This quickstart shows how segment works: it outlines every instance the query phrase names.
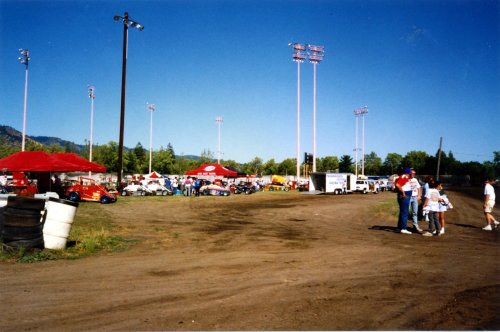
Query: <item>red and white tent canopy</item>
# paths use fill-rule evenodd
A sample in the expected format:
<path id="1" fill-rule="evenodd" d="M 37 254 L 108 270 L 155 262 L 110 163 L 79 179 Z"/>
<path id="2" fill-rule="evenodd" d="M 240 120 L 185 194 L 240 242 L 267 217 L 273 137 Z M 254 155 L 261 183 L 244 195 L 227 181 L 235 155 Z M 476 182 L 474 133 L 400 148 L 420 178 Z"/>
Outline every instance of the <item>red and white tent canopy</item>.
<path id="1" fill-rule="evenodd" d="M 215 176 L 234 177 L 234 178 L 238 177 L 238 172 L 226 168 L 219 164 L 205 164 L 193 170 L 187 171 L 186 170 L 185 175 L 196 176 Z"/>

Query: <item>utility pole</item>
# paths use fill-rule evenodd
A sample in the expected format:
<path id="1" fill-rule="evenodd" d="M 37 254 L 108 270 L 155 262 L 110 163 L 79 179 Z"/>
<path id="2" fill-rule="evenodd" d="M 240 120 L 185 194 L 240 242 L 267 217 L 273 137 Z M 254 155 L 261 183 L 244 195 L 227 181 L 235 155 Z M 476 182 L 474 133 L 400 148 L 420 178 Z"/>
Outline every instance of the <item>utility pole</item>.
<path id="1" fill-rule="evenodd" d="M 440 141 L 438 153 L 437 174 L 436 172 L 436 181 L 439 181 L 440 167 L 441 156 L 442 150 L 442 143 L 443 139 L 444 138 L 440 137 Z"/>

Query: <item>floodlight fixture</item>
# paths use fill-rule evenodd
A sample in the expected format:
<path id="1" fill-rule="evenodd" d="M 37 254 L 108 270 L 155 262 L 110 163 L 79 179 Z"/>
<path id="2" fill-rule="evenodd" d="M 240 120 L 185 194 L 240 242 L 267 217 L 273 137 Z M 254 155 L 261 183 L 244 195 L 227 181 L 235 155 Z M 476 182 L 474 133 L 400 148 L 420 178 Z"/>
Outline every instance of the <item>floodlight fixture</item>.
<path id="1" fill-rule="evenodd" d="M 293 52 L 292 58 L 293 56 L 293 61 L 300 63 L 304 62 L 307 56 L 307 53 L 305 52 L 306 48 L 306 44 L 294 43 L 289 43 L 289 46 L 293 46 L 292 47 L 294 51 Z"/>
<path id="2" fill-rule="evenodd" d="M 133 27 L 138 29 L 142 31 L 144 28 L 145 27 L 141 24 L 135 21 L 130 18 L 129 17 L 127 12 L 126 11 L 123 17 L 121 16 L 115 15 L 114 17 L 114 21 L 117 22 L 121 20 L 122 20 L 123 24 L 127 26 L 128 27 Z"/>
<path id="3" fill-rule="evenodd" d="M 20 64 L 25 64 L 27 67 L 30 59 L 29 56 L 29 50 L 25 49 L 19 49 L 21 55 L 22 56 L 17 59 L 22 63 Z"/>

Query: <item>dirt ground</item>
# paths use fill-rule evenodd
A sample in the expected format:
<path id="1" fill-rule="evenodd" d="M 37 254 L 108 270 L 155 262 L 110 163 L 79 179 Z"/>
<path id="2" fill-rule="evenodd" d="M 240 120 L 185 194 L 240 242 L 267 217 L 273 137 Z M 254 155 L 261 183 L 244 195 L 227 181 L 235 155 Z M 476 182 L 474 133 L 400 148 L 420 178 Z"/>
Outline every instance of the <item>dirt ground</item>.
<path id="1" fill-rule="evenodd" d="M 61 260 L 30 264 L 0 263 L 0 331 L 177 330 L 440 330 L 500 329 L 500 271 L 499 228 L 492 232 L 480 230 L 484 225 L 480 188 L 474 188 L 479 196 L 473 197 L 462 192 L 447 191 L 454 208 L 446 214 L 447 224 L 445 236 L 428 238 L 417 234 L 407 235 L 395 233 L 396 216 L 387 214 L 388 202 L 396 198 L 393 193 L 338 196 L 271 192 L 225 197 L 175 198 L 167 197 L 163 200 L 150 200 L 146 197 L 127 197 L 127 204 L 94 205 L 118 225 L 119 232 L 141 240 L 128 251 L 100 255 L 71 261 Z M 494 215 L 500 220 L 499 210 Z"/>

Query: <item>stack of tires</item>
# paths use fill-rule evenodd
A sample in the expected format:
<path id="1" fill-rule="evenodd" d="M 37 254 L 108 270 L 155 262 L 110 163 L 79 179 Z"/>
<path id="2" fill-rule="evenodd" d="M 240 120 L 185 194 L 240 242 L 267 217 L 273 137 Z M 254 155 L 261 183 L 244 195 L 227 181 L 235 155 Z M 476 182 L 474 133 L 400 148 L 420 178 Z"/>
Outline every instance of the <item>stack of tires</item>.
<path id="1" fill-rule="evenodd" d="M 0 236 L 4 244 L 9 247 L 16 248 L 24 248 L 28 249 L 37 248 L 44 249 L 42 213 L 45 208 L 45 200 L 19 196 L 9 196 L 7 200 L 7 204 L 3 209 L 3 225 L 0 227 L 1 231 Z"/>

